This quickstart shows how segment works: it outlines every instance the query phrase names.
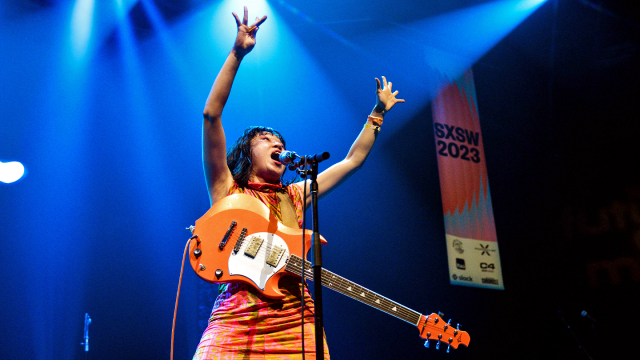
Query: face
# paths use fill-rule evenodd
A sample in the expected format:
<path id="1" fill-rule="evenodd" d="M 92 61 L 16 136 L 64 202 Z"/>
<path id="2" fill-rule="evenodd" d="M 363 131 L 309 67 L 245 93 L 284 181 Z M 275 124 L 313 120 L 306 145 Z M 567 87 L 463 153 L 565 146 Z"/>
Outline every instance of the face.
<path id="1" fill-rule="evenodd" d="M 264 132 L 255 136 L 251 141 L 252 165 L 251 172 L 249 178 L 250 181 L 255 182 L 270 183 L 275 184 L 279 183 L 280 178 L 286 169 L 285 165 L 272 158 L 273 154 L 278 154 L 285 149 L 277 135 Z"/>

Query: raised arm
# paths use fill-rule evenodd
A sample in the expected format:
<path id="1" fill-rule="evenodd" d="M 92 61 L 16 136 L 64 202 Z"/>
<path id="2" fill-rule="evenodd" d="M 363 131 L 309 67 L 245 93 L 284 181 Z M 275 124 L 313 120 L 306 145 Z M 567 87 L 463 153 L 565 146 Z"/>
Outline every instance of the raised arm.
<path id="1" fill-rule="evenodd" d="M 248 16 L 247 6 L 245 8 L 242 23 L 236 14 L 232 13 L 235 19 L 238 30 L 234 45 L 216 78 L 206 102 L 203 114 L 204 118 L 203 129 L 203 162 L 206 180 L 210 198 L 212 204 L 224 197 L 233 181 L 231 173 L 227 166 L 226 157 L 226 140 L 221 121 L 221 115 L 228 98 L 236 75 L 243 57 L 251 51 L 255 45 L 255 38 L 258 27 L 266 20 L 266 16 L 257 19 L 250 27 L 247 22 Z"/>
<path id="2" fill-rule="evenodd" d="M 380 126 L 385 115 L 396 103 L 405 102 L 405 100 L 396 98 L 398 91 L 392 92 L 392 83 L 387 81 L 383 75 L 383 86 L 381 86 L 380 80 L 376 78 L 377 90 L 376 89 L 377 101 L 364 127 L 351 147 L 345 159 L 333 165 L 318 175 L 318 181 L 319 199 L 327 195 L 362 167 L 372 148 L 380 129 Z M 306 189 L 308 194 L 306 203 L 310 204 L 311 197 L 310 193 L 310 189 Z M 302 186 L 302 182 L 297 184 Z"/>

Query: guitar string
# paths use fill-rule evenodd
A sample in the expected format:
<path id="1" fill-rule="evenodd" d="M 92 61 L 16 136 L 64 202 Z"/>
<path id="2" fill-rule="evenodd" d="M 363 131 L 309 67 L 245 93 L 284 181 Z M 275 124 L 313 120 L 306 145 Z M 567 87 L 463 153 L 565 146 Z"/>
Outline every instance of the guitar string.
<path id="1" fill-rule="evenodd" d="M 414 325 L 418 324 L 423 315 L 372 291 L 365 288 L 327 270 L 323 268 L 323 271 L 331 275 L 332 279 L 323 278 L 323 285 L 370 306 L 384 311 Z M 289 263 L 285 266 L 288 268 L 290 263 L 295 268 L 293 272 L 299 275 L 301 270 L 300 261 L 301 258 L 293 254 L 290 254 Z M 264 246 L 260 245 L 255 257 L 262 256 L 266 257 L 267 253 L 270 253 L 274 245 L 273 243 L 268 243 Z M 313 273 L 307 266 L 305 269 L 305 277 L 313 281 Z M 336 287 L 331 285 L 331 280 L 340 284 Z M 240 235 L 234 236 L 235 242 L 234 244 L 238 242 Z M 242 246 L 246 240 L 252 239 L 245 236 Z M 291 259 L 295 259 L 296 264 L 291 263 Z M 309 262 L 305 260 L 305 265 L 309 266 Z M 360 295 L 365 292 L 365 297 Z M 285 250 L 289 249 L 279 246 Z M 380 299 L 380 303 L 375 302 Z M 394 312 L 393 307 L 397 308 Z M 350 286 L 352 290 L 347 289 Z"/>
<path id="2" fill-rule="evenodd" d="M 271 243 L 267 243 L 265 246 L 263 242 L 263 244 L 261 244 L 257 252 L 255 257 L 258 257 L 258 255 L 265 256 L 266 258 L 267 253 L 270 253 L 273 246 L 278 246 L 282 248 L 286 251 L 289 249 L 285 246 L 285 247 L 275 244 Z M 243 244 L 240 246 L 243 246 L 245 241 L 252 239 L 248 236 L 244 236 L 246 237 L 243 240 Z M 234 247 L 236 246 L 235 245 L 239 239 L 239 235 L 237 235 L 237 236 L 234 240 Z M 225 246 L 229 245 L 230 241 L 225 245 Z M 232 235 L 230 236 L 234 237 L 236 236 Z M 265 241 L 269 241 L 264 239 L 263 239 Z M 246 249 L 245 247 L 245 251 L 246 253 Z"/>
<path id="3" fill-rule="evenodd" d="M 388 313 L 408 322 L 416 326 L 422 315 L 395 302 L 387 298 L 349 281 L 323 268 L 324 272 L 333 278 L 323 277 L 323 285 L 335 290 L 364 303 L 378 309 L 387 311 Z M 290 259 L 290 264 L 294 265 L 296 274 L 300 274 L 300 262 L 299 258 L 295 258 L 295 265 Z M 352 290 L 345 286 L 345 283 L 352 288 Z M 362 293 L 366 293 L 364 297 L 361 296 Z M 338 283 L 335 285 L 330 285 L 333 283 Z M 392 309 L 396 307 L 396 312 Z M 380 303 L 375 302 L 379 299 Z"/>
<path id="4" fill-rule="evenodd" d="M 386 308 L 390 314 L 394 315 L 397 314 L 400 318 L 413 324 L 416 324 L 419 319 L 421 315 L 382 296 L 353 283 L 325 269 L 323 271 L 332 278 L 328 278 L 327 276 L 323 277 L 324 285 L 355 299 L 371 306 L 382 310 Z M 295 259 L 296 273 L 299 273 L 300 267 L 300 263 L 299 259 Z M 413 322 L 407 319 L 410 317 L 414 317 L 418 316 L 418 320 Z M 392 312 L 392 307 L 388 304 L 395 305 L 396 308 L 401 310 Z M 352 287 L 352 290 L 345 286 L 345 282 Z M 363 293 L 368 294 L 363 297 L 359 295 Z M 375 302 L 380 299 L 380 303 Z M 402 315 L 406 318 L 405 320 Z"/>
<path id="5" fill-rule="evenodd" d="M 421 315 L 418 313 L 388 299 L 380 295 L 362 287 L 354 283 L 346 284 L 354 288 L 360 288 L 357 292 L 353 290 L 349 290 L 344 283 L 347 280 L 325 269 L 323 269 L 333 275 L 333 280 L 337 279 L 339 283 L 339 292 L 340 292 L 354 299 L 376 308 L 387 311 L 390 314 L 396 316 L 401 319 L 415 325 L 419 322 Z M 266 254 L 271 252 L 274 244 L 273 243 L 269 243 L 264 246 L 260 245 L 255 257 L 262 256 L 266 257 Z M 296 256 L 297 267 L 296 270 L 296 274 L 300 275 L 299 257 Z M 359 296 L 355 293 L 362 293 L 366 293 L 365 297 Z M 325 283 L 324 285 L 330 288 L 329 283 Z M 398 310 L 393 310 L 394 305 Z M 380 300 L 379 304 L 374 301 Z M 243 241 L 248 240 L 246 236 Z M 312 273 L 310 279 L 314 278 Z M 235 242 L 239 239 L 239 234 Z M 304 274 L 309 274 L 306 270 Z M 417 317 L 417 320 L 413 321 L 412 320 Z M 307 261 L 305 265 L 309 265 Z"/>
<path id="6" fill-rule="evenodd" d="M 343 285 L 338 284 L 334 285 L 329 284 L 327 280 L 323 281 L 323 285 L 329 288 L 370 306 L 376 308 L 413 325 L 418 325 L 422 315 L 417 313 L 410 313 L 412 311 L 396 304 L 383 297 L 371 298 L 371 291 L 366 291 L 369 293 L 369 297 L 363 297 L 356 295 L 356 291 L 350 290 Z M 344 280 L 338 278 L 338 282 L 343 282 Z M 306 271 L 310 276 L 312 276 L 311 272 Z M 324 276 L 331 275 L 330 271 Z M 395 304 L 396 310 L 391 309 Z M 380 304 L 375 302 L 380 299 Z M 299 267 L 296 272 L 299 272 Z"/>
<path id="7" fill-rule="evenodd" d="M 350 284 L 348 280 L 338 276 L 329 271 L 324 269 L 323 285 L 341 292 L 348 296 L 352 297 L 357 300 L 361 301 L 373 307 L 384 309 L 392 310 L 388 300 L 361 287 L 356 284 Z M 401 312 L 395 312 L 401 315 L 406 315 L 402 306 L 400 306 Z M 366 293 L 364 297 L 361 297 L 362 293 Z M 379 300 L 381 302 L 375 302 Z"/>

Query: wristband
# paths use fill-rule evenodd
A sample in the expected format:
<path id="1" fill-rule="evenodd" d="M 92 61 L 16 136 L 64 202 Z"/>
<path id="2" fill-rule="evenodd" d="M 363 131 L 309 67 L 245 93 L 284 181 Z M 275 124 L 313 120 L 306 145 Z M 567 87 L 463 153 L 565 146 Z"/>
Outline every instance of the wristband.
<path id="1" fill-rule="evenodd" d="M 368 117 L 368 121 L 371 121 L 374 125 L 378 126 L 378 127 L 382 125 L 383 121 L 383 118 L 377 117 L 376 117 L 369 115 Z"/>
<path id="2" fill-rule="evenodd" d="M 376 134 L 380 131 L 380 126 L 378 125 L 368 124 L 368 123 L 364 125 L 364 128 L 370 128 L 374 130 Z"/>

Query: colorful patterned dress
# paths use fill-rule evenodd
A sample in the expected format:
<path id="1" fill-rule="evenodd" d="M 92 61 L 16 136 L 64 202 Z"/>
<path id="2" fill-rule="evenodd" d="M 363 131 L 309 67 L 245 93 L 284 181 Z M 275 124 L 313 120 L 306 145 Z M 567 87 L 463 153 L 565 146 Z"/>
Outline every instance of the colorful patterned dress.
<path id="1" fill-rule="evenodd" d="M 279 285 L 286 297 L 281 300 L 274 300 L 263 296 L 251 286 L 240 283 L 225 284 L 220 286 L 221 291 L 215 302 L 209 323 L 196 350 L 193 360 L 234 359 L 269 360 L 281 360 L 302 359 L 301 311 L 300 306 L 300 281 L 297 277 L 285 276 L 280 281 Z M 294 205 L 299 227 L 302 225 L 303 210 L 302 189 L 294 184 L 284 187 L 280 185 L 249 183 L 248 187 L 242 189 L 234 182 L 228 194 L 243 193 L 254 196 L 266 204 L 277 219 L 282 222 L 282 218 L 277 192 L 286 192 Z M 307 288 L 305 286 L 304 337 L 306 359 L 315 359 L 315 337 L 314 304 Z M 330 359 L 326 339 L 324 339 L 324 359 Z"/>

